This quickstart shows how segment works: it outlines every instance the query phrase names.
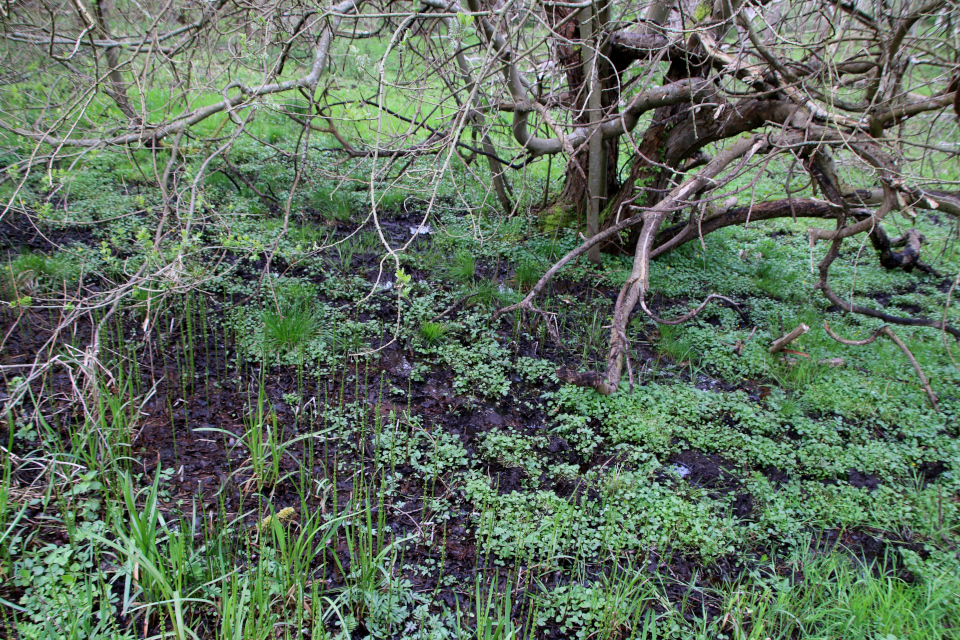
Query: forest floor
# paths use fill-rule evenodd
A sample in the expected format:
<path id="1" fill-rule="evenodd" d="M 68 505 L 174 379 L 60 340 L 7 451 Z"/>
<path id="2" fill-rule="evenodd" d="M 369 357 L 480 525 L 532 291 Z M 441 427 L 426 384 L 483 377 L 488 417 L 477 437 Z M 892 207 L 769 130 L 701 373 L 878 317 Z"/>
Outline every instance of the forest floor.
<path id="1" fill-rule="evenodd" d="M 489 320 L 494 309 L 514 301 L 578 240 L 572 230 L 539 231 L 534 219 L 471 215 L 444 201 L 428 225 L 421 227 L 425 203 L 407 200 L 384 212 L 380 227 L 393 247 L 411 241 L 398 271 L 370 227 L 307 210 L 266 260 L 278 222 L 251 216 L 202 230 L 183 270 L 165 282 L 136 288 L 112 315 L 107 304 L 62 327 L 72 301 L 122 284 L 138 229 L 51 224 L 38 228 L 23 214 L 1 220 L 5 305 L 0 308 L 3 481 L 0 493 L 0 634 L 7 637 L 392 638 L 948 638 L 960 635 L 960 394 L 957 347 L 933 329 L 896 328 L 931 381 L 941 407 L 934 412 L 910 364 L 890 340 L 854 348 L 831 341 L 822 324 L 851 339 L 867 337 L 881 323 L 829 307 L 813 289 L 812 256 L 803 225 L 785 219 L 725 230 L 679 249 L 653 264 L 654 310 L 678 316 L 712 291 L 736 299 L 739 309 L 715 303 L 687 325 L 659 326 L 639 313 L 629 326 L 631 379 L 612 397 L 558 383 L 557 366 L 602 370 L 612 303 L 629 272 L 630 260 L 606 255 L 602 267 L 581 262 L 563 271 L 537 304 L 555 314 L 562 344 L 556 344 L 536 317 Z M 960 259 L 950 220 L 918 219 L 929 261 L 945 275 L 884 271 L 869 248 L 841 257 L 834 287 L 866 305 L 941 318 Z M 38 353 L 61 359 L 20 398 L 11 396 Z M 769 343 L 802 321 L 812 328 L 783 354 L 768 354 Z M 96 363 L 84 358 L 95 326 L 102 342 Z"/>

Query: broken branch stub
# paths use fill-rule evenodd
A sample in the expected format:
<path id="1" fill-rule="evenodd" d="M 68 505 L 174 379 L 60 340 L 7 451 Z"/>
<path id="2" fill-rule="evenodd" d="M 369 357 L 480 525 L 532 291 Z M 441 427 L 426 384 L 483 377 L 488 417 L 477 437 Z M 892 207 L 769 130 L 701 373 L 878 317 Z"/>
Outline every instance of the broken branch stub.
<path id="1" fill-rule="evenodd" d="M 769 353 L 774 354 L 784 349 L 789 344 L 805 333 L 809 332 L 809 327 L 805 323 L 800 323 L 797 327 L 772 343 L 769 349 Z"/>

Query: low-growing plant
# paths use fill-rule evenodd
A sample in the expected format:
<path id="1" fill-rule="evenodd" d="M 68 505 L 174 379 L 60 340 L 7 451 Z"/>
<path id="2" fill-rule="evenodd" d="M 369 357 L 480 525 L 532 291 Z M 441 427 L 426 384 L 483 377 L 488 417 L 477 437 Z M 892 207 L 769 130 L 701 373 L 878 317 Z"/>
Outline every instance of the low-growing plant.
<path id="1" fill-rule="evenodd" d="M 667 354 L 679 363 L 684 362 L 691 362 L 697 359 L 697 350 L 689 335 L 688 327 L 662 324 L 657 326 L 660 334 L 660 338 L 658 342 L 658 347 L 661 352 Z"/>
<path id="2" fill-rule="evenodd" d="M 13 469 L 13 460 L 9 454 L 4 454 L 2 462 L 2 468 L 0 468 L 0 579 L 3 579 L 8 570 L 10 558 L 10 547 L 15 537 L 17 526 L 26 513 L 28 505 L 25 501 L 22 505 L 17 505 L 12 499 L 11 484 Z M 8 441 L 6 447 L 8 452 L 13 449 L 14 425 L 11 414 L 7 412 Z"/>
<path id="3" fill-rule="evenodd" d="M 944 574 L 925 582 L 906 582 L 888 557 L 869 564 L 835 553 L 820 557 L 806 553 L 787 565 L 795 571 L 802 571 L 800 580 L 775 583 L 773 588 L 759 589 L 754 585 L 739 583 L 726 591 L 724 609 L 728 613 L 720 631 L 732 634 L 732 638 L 834 638 L 869 639 L 909 638 L 913 640 L 938 640 L 957 637 L 960 630 L 960 604 L 957 593 L 960 586 L 956 574 Z"/>
<path id="4" fill-rule="evenodd" d="M 447 472 L 461 467 L 468 462 L 467 452 L 456 435 L 442 430 L 426 431 L 420 424 L 420 420 L 415 418 L 404 425 L 399 421 L 388 424 L 377 434 L 374 440 L 376 459 L 390 469 L 400 465 L 409 465 L 425 479 L 433 479 Z"/>
<path id="5" fill-rule="evenodd" d="M 528 262 L 522 262 L 515 267 L 514 272 L 514 281 L 521 290 L 525 290 L 533 286 L 538 281 L 541 276 L 541 271 L 535 263 L 527 261 Z"/>
<path id="6" fill-rule="evenodd" d="M 307 200 L 308 206 L 320 212 L 325 219 L 331 221 L 341 222 L 349 220 L 351 211 L 351 204 L 349 196 L 340 191 L 323 187 L 316 187 L 313 191 L 308 194 Z"/>
<path id="7" fill-rule="evenodd" d="M 497 283 L 491 280 L 481 279 L 469 288 L 469 295 L 472 295 L 471 300 L 483 306 L 489 306 L 497 299 L 499 291 Z"/>
<path id="8" fill-rule="evenodd" d="M 343 272 L 347 272 L 350 270 L 356 251 L 356 243 L 351 240 L 346 240 L 336 245 L 335 247 L 339 261 L 339 266 Z"/>
<path id="9" fill-rule="evenodd" d="M 538 602 L 538 610 L 535 622 L 538 627 L 554 627 L 567 637 L 583 640 L 596 638 L 602 640 L 633 637 L 647 625 L 647 612 L 658 596 L 657 590 L 640 571 L 617 569 L 594 584 L 588 586 L 575 582 L 549 590 L 544 587 Z"/>
<path id="10" fill-rule="evenodd" d="M 0 269 L 0 290 L 7 299 L 14 300 L 20 297 L 34 295 L 53 283 L 62 270 L 58 260 L 39 253 L 27 250 L 8 260 Z"/>
<path id="11" fill-rule="evenodd" d="M 264 348 L 265 352 L 297 351 L 303 348 L 306 342 L 318 335 L 320 327 L 320 320 L 317 312 L 309 302 L 305 300 L 282 304 L 279 309 L 269 308 L 263 312 L 262 317 L 264 336 Z"/>
<path id="12" fill-rule="evenodd" d="M 795 357 L 785 356 L 774 362 L 770 369 L 770 373 L 785 390 L 803 390 L 814 384 L 829 367 L 810 356 L 797 354 Z"/>
<path id="13" fill-rule="evenodd" d="M 468 282 L 472 281 L 476 274 L 476 258 L 474 254 L 468 251 L 460 250 L 455 253 L 452 262 L 448 268 L 448 273 L 451 278 L 457 281 L 464 282 Z"/>
<path id="14" fill-rule="evenodd" d="M 261 387 L 254 407 L 244 419 L 244 433 L 241 440 L 245 446 L 249 455 L 248 461 L 257 486 L 272 486 L 280 480 L 281 472 L 281 462 L 287 447 L 290 443 L 283 442 L 283 434 L 278 422 L 276 413 L 266 408 L 266 390 Z"/>
<path id="15" fill-rule="evenodd" d="M 104 523 L 99 522 L 94 524 L 86 523 L 76 531 L 69 544 L 50 543 L 25 554 L 17 563 L 17 570 L 13 582 L 24 591 L 18 606 L 12 607 L 17 621 L 15 637 L 41 640 L 128 640 L 134 636 L 118 627 L 116 616 L 118 598 L 99 566 L 94 537 Z M 12 603 L 0 602 L 8 607 Z"/>
<path id="16" fill-rule="evenodd" d="M 525 437 L 513 430 L 492 429 L 485 434 L 480 444 L 480 450 L 487 459 L 508 468 L 522 468 L 528 476 L 536 477 L 540 474 L 541 462 L 535 452 L 534 448 L 545 444 L 544 438 L 533 438 Z"/>
<path id="17" fill-rule="evenodd" d="M 441 341 L 445 336 L 448 329 L 444 323 L 427 321 L 420 325 L 419 332 L 419 336 L 428 344 L 435 344 Z"/>

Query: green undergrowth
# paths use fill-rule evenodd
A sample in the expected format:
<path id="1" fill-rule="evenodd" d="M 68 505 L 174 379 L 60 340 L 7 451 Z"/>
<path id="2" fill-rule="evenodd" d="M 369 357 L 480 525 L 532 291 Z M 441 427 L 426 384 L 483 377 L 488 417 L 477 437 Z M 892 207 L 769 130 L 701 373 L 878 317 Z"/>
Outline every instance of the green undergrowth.
<path id="1" fill-rule="evenodd" d="M 543 165 L 534 165 L 519 215 L 505 219 L 452 179 L 438 184 L 427 233 L 416 232 L 430 194 L 412 176 L 432 166 L 421 157 L 393 188 L 375 185 L 382 236 L 369 221 L 369 161 L 350 164 L 347 181 L 322 177 L 333 155 L 313 150 L 306 163 L 318 175 L 293 201 L 289 221 L 275 202 L 226 177 L 225 164 L 200 182 L 202 206 L 191 235 L 172 234 L 153 248 L 158 198 L 146 152 L 123 157 L 91 153 L 74 169 L 50 175 L 70 197 L 65 207 L 39 179 L 27 181 L 21 197 L 41 229 L 67 237 L 59 249 L 8 250 L 0 269 L 4 352 L 0 493 L 0 629 L 18 638 L 404 638 L 512 640 L 523 638 L 953 638 L 958 631 L 960 492 L 960 375 L 937 330 L 895 327 L 930 380 L 940 408 L 934 412 L 911 364 L 887 337 L 867 346 L 842 346 L 828 337 L 823 322 L 847 339 L 866 339 L 882 322 L 840 312 L 821 298 L 811 268 L 827 249 L 809 245 L 803 222 L 773 221 L 720 231 L 653 261 L 649 302 L 663 318 L 683 314 L 712 292 L 728 296 L 739 308 L 713 302 L 694 320 L 674 328 L 637 314 L 628 327 L 631 370 L 612 397 L 558 383 L 557 366 L 603 370 L 614 297 L 631 272 L 630 259 L 605 255 L 599 267 L 582 260 L 567 266 L 535 302 L 548 316 L 509 314 L 491 323 L 493 310 L 518 301 L 551 265 L 580 242 L 576 229 L 544 226 L 529 205 L 542 199 Z M 869 247 L 844 249 L 831 280 L 837 293 L 867 307 L 960 322 L 944 281 L 960 269 L 960 257 L 943 220 L 922 213 L 915 221 L 891 215 L 889 234 L 910 223 L 925 236 L 924 256 L 940 274 L 884 270 Z M 22 360 L 77 303 L 74 291 L 103 292 L 122 285 L 139 269 L 155 274 L 130 287 L 114 311 L 92 307 L 81 331 L 64 333 L 53 354 L 62 367 L 26 386 Z M 283 203 L 296 176 L 290 158 L 244 138 L 231 150 L 230 163 Z M 281 118 L 267 108 L 253 132 L 286 152 L 293 150 Z M 769 343 L 801 323 L 811 328 L 782 354 L 769 354 Z M 91 324 L 102 328 L 101 360 L 84 358 Z M 364 73 L 360 48 L 345 68 L 353 76 Z M 762 197 L 778 186 L 765 176 L 756 188 Z M 415 237 L 415 243 L 394 258 L 385 252 Z"/>

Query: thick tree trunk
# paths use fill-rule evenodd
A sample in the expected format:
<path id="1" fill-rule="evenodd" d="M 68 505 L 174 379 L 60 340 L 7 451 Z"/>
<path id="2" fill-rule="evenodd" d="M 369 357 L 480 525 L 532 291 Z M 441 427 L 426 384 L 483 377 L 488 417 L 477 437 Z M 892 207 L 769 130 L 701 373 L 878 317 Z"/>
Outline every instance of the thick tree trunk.
<path id="1" fill-rule="evenodd" d="M 575 114 L 575 124 L 589 126 L 592 118 L 597 122 L 620 102 L 619 75 L 632 60 L 620 66 L 611 64 L 609 51 L 601 49 L 597 73 L 600 86 L 599 104 L 588 105 L 591 72 L 591 57 L 583 58 L 584 45 L 591 51 L 605 36 L 603 31 L 594 27 L 605 24 L 604 15 L 609 12 L 608 6 L 598 6 L 580 10 L 579 15 L 564 22 L 573 9 L 548 4 L 547 9 L 552 25 L 556 25 L 558 61 L 565 74 L 568 89 L 563 99 L 564 104 Z M 590 207 L 588 178 L 590 174 L 590 155 L 599 148 L 605 159 L 605 164 L 599 166 L 600 182 L 596 204 L 600 212 L 606 207 L 606 195 L 617 191 L 618 147 L 615 141 L 603 142 L 598 146 L 594 140 L 593 150 L 585 148 L 568 162 L 565 172 L 564 187 L 556 202 L 573 208 L 577 212 L 578 220 L 587 220 Z M 594 19 L 592 24 L 580 24 L 596 9 L 601 19 Z M 577 46 L 578 41 L 587 44 Z"/>
<path id="2" fill-rule="evenodd" d="M 629 207 L 648 208 L 656 205 L 669 190 L 673 170 L 683 158 L 668 158 L 668 149 L 672 146 L 666 141 L 675 127 L 682 120 L 690 117 L 689 104 L 658 108 L 654 114 L 651 123 L 637 143 L 629 175 L 620 188 L 608 200 L 607 214 L 602 225 L 603 230 L 615 225 L 621 220 L 631 215 Z M 607 252 L 633 254 L 641 229 L 633 228 L 625 238 L 618 236 L 603 245 L 602 249 Z M 690 71 L 694 70 L 684 60 L 672 63 L 664 80 L 665 84 L 691 76 Z"/>
<path id="3" fill-rule="evenodd" d="M 613 179 L 602 202 L 605 214 L 599 231 L 610 228 L 626 217 L 630 217 L 630 207 L 650 208 L 659 203 L 672 186 L 671 178 L 687 157 L 701 146 L 710 136 L 695 130 L 693 137 L 680 126 L 696 118 L 698 124 L 704 115 L 694 115 L 688 103 L 659 108 L 654 112 L 651 123 L 638 142 L 630 145 L 635 149 L 629 177 L 620 185 L 616 185 L 617 157 L 607 158 L 608 176 Z M 605 56 L 607 71 L 604 86 L 605 113 L 615 112 L 619 99 L 620 75 L 633 61 L 670 45 L 658 26 L 667 18 L 672 2 L 656 2 L 649 6 L 646 17 L 649 26 L 646 32 L 637 34 L 618 34 L 612 38 Z M 681 80 L 706 77 L 711 67 L 698 53 L 690 54 L 696 48 L 697 38 L 691 38 L 685 54 L 670 56 L 671 63 L 664 79 L 664 85 Z M 601 251 L 633 254 L 643 227 L 632 228 L 626 237 L 616 236 L 601 245 Z M 718 40 L 729 27 L 725 25 L 714 28 Z M 732 5 L 719 8 L 723 18 Z M 615 153 L 617 144 L 611 140 L 608 145 Z M 564 195 L 571 196 L 578 195 L 565 188 Z"/>

